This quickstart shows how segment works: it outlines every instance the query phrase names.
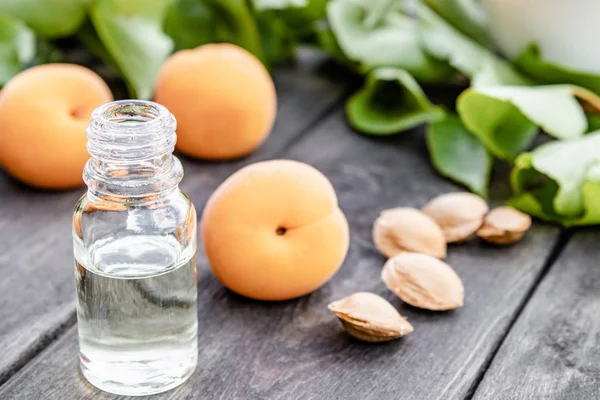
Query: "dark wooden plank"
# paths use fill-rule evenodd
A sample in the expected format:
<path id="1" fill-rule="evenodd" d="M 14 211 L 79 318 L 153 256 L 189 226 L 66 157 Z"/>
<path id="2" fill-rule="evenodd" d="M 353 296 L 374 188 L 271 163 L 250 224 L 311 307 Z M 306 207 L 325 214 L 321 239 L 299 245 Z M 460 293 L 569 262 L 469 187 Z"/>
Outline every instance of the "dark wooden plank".
<path id="1" fill-rule="evenodd" d="M 520 244 L 504 248 L 487 246 L 477 241 L 450 248 L 448 260 L 463 278 L 466 289 L 466 304 L 462 309 L 444 313 L 423 312 L 404 305 L 388 291 L 380 280 L 380 271 L 385 259 L 372 247 L 371 224 L 381 209 L 402 205 L 419 207 L 436 194 L 458 189 L 450 183 L 438 177 L 429 165 L 421 132 L 414 131 L 392 138 L 378 140 L 353 133 L 348 127 L 341 109 L 294 146 L 283 156 L 311 163 L 331 178 L 351 227 L 351 248 L 345 264 L 331 281 L 315 293 L 293 301 L 269 303 L 246 300 L 222 288 L 209 271 L 205 258 L 199 253 L 199 367 L 187 384 L 155 398 L 163 399 L 421 399 L 442 400 L 462 398 L 469 393 L 538 275 L 558 233 L 558 229 L 537 224 Z M 0 392 L 0 398 L 26 399 L 44 396 L 48 399 L 118 398 L 93 389 L 77 372 L 77 339 L 75 330 L 71 330 L 6 384 Z M 349 338 L 326 308 L 328 302 L 362 290 L 378 293 L 390 300 L 415 325 L 415 332 L 398 341 L 376 345 L 361 343 Z M 494 192 L 505 192 L 506 187 L 497 187 Z"/>
<path id="2" fill-rule="evenodd" d="M 534 294 L 498 352 L 476 393 L 475 399 L 517 400 L 522 399 L 587 400 L 600 398 L 600 269 L 598 265 L 598 246 L 600 235 L 598 231 L 587 230 L 575 233 Z"/>
<path id="3" fill-rule="evenodd" d="M 0 346 L 3 350 L 0 359 L 0 383 L 4 381 L 65 328 L 74 323 L 74 288 L 71 229 L 71 211 L 83 190 L 58 193 L 36 191 L 11 180 L 0 171 L 0 281 Z M 295 137 L 300 136 L 316 121 L 329 111 L 344 95 L 346 85 L 331 75 L 340 75 L 323 65 L 321 56 L 309 52 L 301 54 L 301 61 L 298 66 L 291 66 L 278 70 L 275 77 L 279 98 L 278 119 L 271 135 L 265 144 L 250 157 L 230 163 L 206 163 L 190 160 L 183 160 L 186 174 L 181 186 L 186 192 L 192 193 L 197 206 L 202 206 L 210 194 L 227 175 L 244 164 L 271 157 L 284 149 Z"/>

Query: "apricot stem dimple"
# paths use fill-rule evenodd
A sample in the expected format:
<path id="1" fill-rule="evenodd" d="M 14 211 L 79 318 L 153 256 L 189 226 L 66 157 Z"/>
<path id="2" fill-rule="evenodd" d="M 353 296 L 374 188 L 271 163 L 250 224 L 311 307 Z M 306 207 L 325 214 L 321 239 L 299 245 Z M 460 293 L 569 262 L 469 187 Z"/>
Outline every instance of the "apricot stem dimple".
<path id="1" fill-rule="evenodd" d="M 82 118 L 84 115 L 83 111 L 80 109 L 75 108 L 70 111 L 70 114 L 73 118 L 78 119 Z"/>
<path id="2" fill-rule="evenodd" d="M 277 235 L 282 236 L 286 233 L 287 229 L 283 227 L 278 227 L 276 231 Z"/>

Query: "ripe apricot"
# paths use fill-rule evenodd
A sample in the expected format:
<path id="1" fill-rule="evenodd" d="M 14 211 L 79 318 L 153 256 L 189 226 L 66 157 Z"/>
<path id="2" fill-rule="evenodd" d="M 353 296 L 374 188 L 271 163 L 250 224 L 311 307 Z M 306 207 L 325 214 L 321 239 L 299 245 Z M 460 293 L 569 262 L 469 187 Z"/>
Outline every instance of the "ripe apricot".
<path id="1" fill-rule="evenodd" d="M 31 186 L 50 189 L 63 189 L 83 185 L 82 173 L 84 165 L 89 156 L 86 150 L 86 140 L 85 129 L 89 122 L 92 111 L 101 104 L 112 101 L 112 94 L 105 82 L 91 70 L 77 65 L 65 64 L 48 64 L 31 68 L 18 74 L 7 83 L 0 93 L 0 162 L 7 173 Z"/>
<path id="2" fill-rule="evenodd" d="M 236 293 L 259 300 L 286 300 L 307 294 L 317 289 L 333 276 L 342 263 L 348 250 L 349 236 L 348 223 L 339 207 L 334 189 L 326 177 L 316 169 L 303 163 L 287 160 L 275 160 L 256 163 L 241 169 L 228 178 L 212 195 L 203 212 L 201 227 L 205 251 L 213 271 L 220 282 Z"/>
<path id="3" fill-rule="evenodd" d="M 273 82 L 268 72 L 256 57 L 240 47 L 230 44 L 207 44 L 191 50 L 183 50 L 176 53 L 167 60 L 160 70 L 155 88 L 155 101 L 164 105 L 171 111 L 178 121 L 177 132 L 177 149 L 190 156 L 207 159 L 230 159 L 244 156 L 259 147 L 269 134 L 276 115 L 276 94 Z"/>

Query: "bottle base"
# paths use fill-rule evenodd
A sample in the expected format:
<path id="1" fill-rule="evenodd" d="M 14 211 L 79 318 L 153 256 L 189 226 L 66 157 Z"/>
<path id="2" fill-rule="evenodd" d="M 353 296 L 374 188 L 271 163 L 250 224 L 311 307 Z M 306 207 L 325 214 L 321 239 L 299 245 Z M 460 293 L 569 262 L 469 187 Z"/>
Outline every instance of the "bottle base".
<path id="1" fill-rule="evenodd" d="M 121 365 L 114 363 L 103 365 L 93 365 L 82 356 L 80 362 L 80 367 L 83 375 L 90 384 L 103 391 L 114 394 L 128 396 L 143 396 L 161 393 L 173 389 L 188 380 L 195 370 L 196 366 L 196 357 L 183 363 L 178 363 L 175 367 L 172 363 L 168 365 L 156 365 L 150 366 L 145 363 Z"/>

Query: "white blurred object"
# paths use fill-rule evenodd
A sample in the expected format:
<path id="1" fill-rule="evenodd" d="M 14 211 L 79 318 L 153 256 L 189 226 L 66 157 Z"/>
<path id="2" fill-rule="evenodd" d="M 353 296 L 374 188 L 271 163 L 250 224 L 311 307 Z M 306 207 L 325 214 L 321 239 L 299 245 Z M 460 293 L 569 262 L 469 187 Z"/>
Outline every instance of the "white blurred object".
<path id="1" fill-rule="evenodd" d="M 578 71 L 600 74 L 600 46 L 597 41 L 600 36 L 600 0 L 482 0 L 488 14 L 492 37 L 505 55 L 512 58 L 516 57 L 531 43 L 537 44 L 540 50 L 542 59 L 558 65 L 565 66 Z"/>

